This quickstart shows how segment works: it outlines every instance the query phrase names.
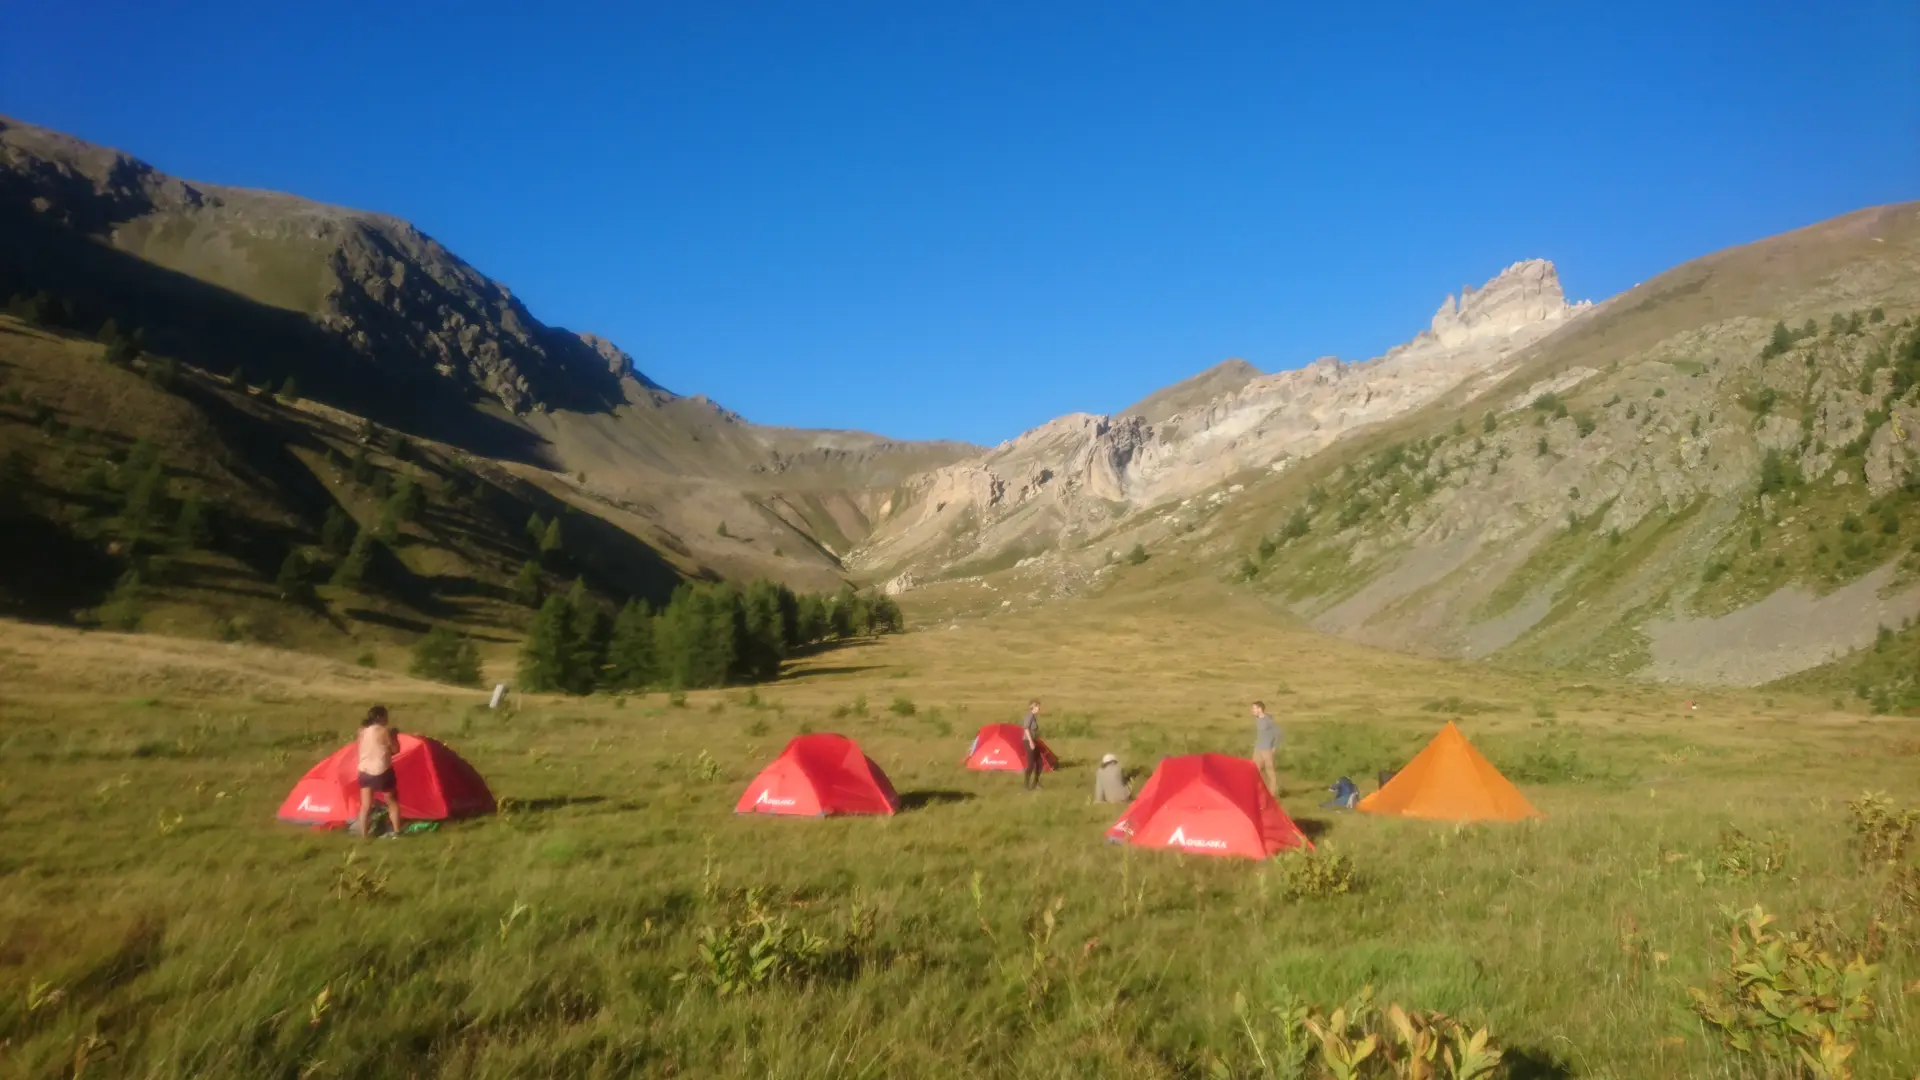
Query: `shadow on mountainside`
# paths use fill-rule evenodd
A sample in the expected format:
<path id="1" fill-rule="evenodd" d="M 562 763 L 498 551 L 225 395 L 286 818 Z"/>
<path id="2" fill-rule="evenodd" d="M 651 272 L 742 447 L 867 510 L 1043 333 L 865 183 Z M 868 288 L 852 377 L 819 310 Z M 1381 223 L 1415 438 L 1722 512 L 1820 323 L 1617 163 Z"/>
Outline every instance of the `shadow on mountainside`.
<path id="1" fill-rule="evenodd" d="M 68 300 L 89 326 L 111 318 L 123 329 L 140 328 L 152 349 L 221 375 L 242 368 L 250 381 L 277 384 L 292 375 L 305 397 L 478 454 L 546 467 L 554 466 L 546 441 L 519 425 L 488 413 L 417 357 L 414 363 L 384 362 L 360 354 L 304 314 L 263 304 L 231 291 L 140 259 L 56 222 L 43 220 L 22 205 L 0 205 L 0 297 L 44 291 Z"/>

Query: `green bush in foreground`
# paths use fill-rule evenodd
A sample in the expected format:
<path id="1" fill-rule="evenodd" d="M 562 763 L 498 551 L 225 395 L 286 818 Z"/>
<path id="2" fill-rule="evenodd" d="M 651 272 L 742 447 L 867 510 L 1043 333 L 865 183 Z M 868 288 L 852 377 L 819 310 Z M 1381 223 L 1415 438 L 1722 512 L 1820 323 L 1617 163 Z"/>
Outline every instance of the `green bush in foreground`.
<path id="1" fill-rule="evenodd" d="M 1858 1046 L 1859 1034 L 1874 1019 L 1873 989 L 1878 968 L 1857 954 L 1844 963 L 1803 933 L 1771 930 L 1774 918 L 1757 905 L 1749 909 L 1724 911 L 1732 945 L 1725 966 L 1714 972 L 1709 986 L 1687 988 L 1694 1010 L 1732 1051 L 1757 1057 L 1794 1075 L 1812 1076 L 1819 1080 L 1840 1080 L 1854 1075 L 1848 1062 Z"/>

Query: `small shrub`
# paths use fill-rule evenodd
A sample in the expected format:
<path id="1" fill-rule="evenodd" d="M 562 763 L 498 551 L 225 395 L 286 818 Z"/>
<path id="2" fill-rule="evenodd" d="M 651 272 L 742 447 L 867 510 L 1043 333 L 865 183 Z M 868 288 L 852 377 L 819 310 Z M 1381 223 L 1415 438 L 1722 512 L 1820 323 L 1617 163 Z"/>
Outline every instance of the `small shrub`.
<path id="1" fill-rule="evenodd" d="M 1664 398 L 1666 395 L 1666 390 L 1662 387 L 1656 387 L 1653 392 L 1653 397 L 1658 398 Z"/>
<path id="2" fill-rule="evenodd" d="M 1354 886 L 1355 872 L 1351 858 L 1324 848 L 1300 851 L 1281 859 L 1279 868 L 1282 893 L 1290 899 L 1327 898 L 1347 894 Z"/>
<path id="3" fill-rule="evenodd" d="M 706 751 L 702 749 L 689 766 L 689 776 L 693 781 L 703 783 L 715 781 L 720 775 L 720 767 L 717 761 Z"/>
<path id="4" fill-rule="evenodd" d="M 803 983 L 812 977 L 828 953 L 828 940 L 794 924 L 786 914 L 771 912 L 757 889 L 747 895 L 745 910 L 715 924 L 704 925 L 697 933 L 695 959 L 672 975 L 672 982 L 710 990 L 719 998 L 738 996 L 783 983 Z"/>
<path id="5" fill-rule="evenodd" d="M 1500 1075 L 1503 1055 L 1486 1027 L 1474 1030 L 1461 1021 L 1438 1012 L 1409 1011 L 1394 1003 L 1383 1012 L 1374 1006 L 1371 986 L 1351 1001 L 1326 1015 L 1310 1008 L 1298 1023 L 1311 1035 L 1325 1075 L 1341 1080 L 1359 1080 L 1370 1077 L 1417 1078 L 1421 1080 L 1489 1080 Z"/>
<path id="6" fill-rule="evenodd" d="M 336 868 L 332 892 L 335 898 L 360 902 L 379 899 L 386 896 L 389 876 L 386 870 L 376 867 L 371 868 L 358 864 L 358 848 L 350 848 L 341 866 Z M 368 827 L 369 832 L 375 832 L 374 823 L 370 816 Z M 384 819 L 384 807 L 376 807 L 381 811 Z"/>
<path id="7" fill-rule="evenodd" d="M 1726 561 L 1717 559 L 1709 562 L 1704 569 L 1702 575 L 1703 582 L 1711 583 L 1716 581 L 1730 569 L 1730 565 Z"/>
<path id="8" fill-rule="evenodd" d="M 355 662 L 357 666 L 370 669 L 377 667 L 377 656 L 370 650 L 363 652 L 356 657 Z"/>
<path id="9" fill-rule="evenodd" d="M 686 692 L 679 690 L 674 690 L 669 693 L 668 698 L 668 703 L 670 707 L 683 709 L 688 707 L 688 702 Z"/>
<path id="10" fill-rule="evenodd" d="M 1124 558 L 1129 565 L 1139 565 L 1148 560 L 1148 555 L 1142 543 L 1136 542 Z"/>
<path id="11" fill-rule="evenodd" d="M 1849 804 L 1850 823 L 1863 863 L 1868 865 L 1900 863 L 1914 843 L 1916 832 L 1920 827 L 1920 808 L 1900 808 L 1884 793 L 1866 792 Z"/>
<path id="12" fill-rule="evenodd" d="M 769 733 L 770 727 L 767 721 L 763 716 L 752 721 L 745 729 L 745 733 L 750 737 L 762 737 Z"/>
<path id="13" fill-rule="evenodd" d="M 917 711 L 915 703 L 909 698 L 903 695 L 895 697 L 889 706 L 889 711 L 897 716 L 905 717 L 914 715 Z"/>
<path id="14" fill-rule="evenodd" d="M 1853 1075 L 1847 1061 L 1857 1048 L 1859 1036 L 1875 1015 L 1872 994 L 1878 970 L 1857 954 L 1844 964 L 1805 934 L 1770 930 L 1775 919 L 1758 907 L 1723 912 L 1730 929 L 1730 952 L 1726 964 L 1713 972 L 1708 986 L 1687 988 L 1693 1010 L 1731 1050 L 1796 1074 L 1836 1080 Z"/>
<path id="15" fill-rule="evenodd" d="M 1770 876 L 1784 870 L 1787 866 L 1789 846 L 1787 840 L 1776 831 L 1769 830 L 1766 840 L 1762 841 L 1750 837 L 1737 828 L 1729 826 L 1722 829 L 1715 851 L 1714 867 L 1727 878 L 1745 879 L 1757 876 Z"/>

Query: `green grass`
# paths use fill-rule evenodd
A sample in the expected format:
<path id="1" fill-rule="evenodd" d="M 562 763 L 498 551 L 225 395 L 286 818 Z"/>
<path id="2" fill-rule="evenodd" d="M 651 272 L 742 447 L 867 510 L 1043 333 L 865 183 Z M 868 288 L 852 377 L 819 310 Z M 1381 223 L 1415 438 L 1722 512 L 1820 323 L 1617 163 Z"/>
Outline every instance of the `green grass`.
<path id="1" fill-rule="evenodd" d="M 0 715 L 0 1035 L 10 1075 L 66 1075 L 89 1045 L 87 1076 L 1197 1076 L 1247 1055 L 1232 1001 L 1271 1002 L 1288 993 L 1328 1005 L 1371 982 L 1384 998 L 1488 1022 L 1505 1044 L 1591 1077 L 1751 1076 L 1686 1018 L 1684 994 L 1720 955 L 1719 906 L 1760 902 L 1786 915 L 1822 907 L 1857 925 L 1873 889 L 1844 844 L 1844 802 L 1870 786 L 1911 794 L 1920 727 L 1826 713 L 1804 698 L 1715 695 L 1689 715 L 1678 692 L 1413 660 L 1287 629 L 1254 598 L 1221 592 L 1062 604 L 1020 618 L 907 635 L 809 662 L 757 709 L 740 691 L 691 694 L 685 711 L 659 699 L 531 699 L 511 715 L 379 675 L 371 687 L 305 659 L 154 640 L 36 630 L 0 636 L 0 670 L 13 688 Z M 1091 763 L 1110 750 L 1138 769 L 1163 752 L 1246 749 L 1245 700 L 1266 695 L 1287 732 L 1280 761 L 1287 809 L 1358 868 L 1352 894 L 1288 901 L 1276 867 L 1106 845 L 1113 809 L 1087 804 Z M 509 812 L 402 841 L 367 844 L 275 824 L 272 811 L 302 770 L 349 736 L 355 713 L 378 694 L 405 729 L 444 737 L 485 773 Z M 1403 761 L 1451 714 L 1548 816 L 1533 825 L 1455 827 L 1318 810 L 1333 777 Z M 732 800 L 789 736 L 808 728 L 853 734 L 906 793 L 952 792 L 889 820 L 736 819 Z M 722 999 L 673 979 L 696 962 L 696 934 L 739 917 L 747 892 L 845 952 L 813 981 Z M 1012 777 L 956 767 L 977 725 L 1013 716 L 1029 695 L 1044 699 L 1043 729 L 1067 766 L 1031 796 Z M 1920 965 L 1907 941 L 1885 960 L 1881 1020 L 1860 1057 L 1888 1077 L 1920 1069 L 1915 999 L 1897 992 Z M 1725 826 L 1789 838 L 1792 872 L 1758 880 L 1695 879 Z M 919 715 L 831 713 L 850 699 L 911 697 Z M 1642 971 L 1620 949 L 1628 919 L 1667 961 Z M 1040 916 L 1059 901 L 1050 939 Z"/>

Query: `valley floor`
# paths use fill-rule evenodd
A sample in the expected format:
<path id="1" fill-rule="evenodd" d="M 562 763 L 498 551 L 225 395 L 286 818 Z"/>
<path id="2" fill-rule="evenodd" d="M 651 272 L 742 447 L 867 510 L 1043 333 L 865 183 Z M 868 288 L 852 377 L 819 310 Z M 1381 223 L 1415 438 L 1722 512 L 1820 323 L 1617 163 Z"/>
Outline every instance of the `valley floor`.
<path id="1" fill-rule="evenodd" d="M 1859 931 L 1878 889 L 1848 842 L 1847 801 L 1873 788 L 1910 801 L 1920 784 L 1920 722 L 1844 714 L 1813 698 L 1682 691 L 1404 658 L 1298 630 L 1242 592 L 1065 602 L 1042 610 L 954 622 L 908 607 L 913 632 L 800 660 L 779 684 L 685 697 L 527 698 L 517 710 L 487 711 L 483 696 L 267 650 L 0 624 L 0 1075 L 19 1076 L 892 1076 L 1281 1077 L 1261 1017 L 1289 995 L 1329 1008 L 1370 983 L 1381 1001 L 1442 1010 L 1490 1025 L 1518 1076 L 1762 1076 L 1713 1040 L 1686 1003 L 1727 953 L 1721 906 L 1762 904 L 1786 923 L 1816 909 Z M 1282 858 L 1266 865 L 1109 846 L 1101 838 L 1117 811 L 1089 804 L 1092 764 L 1109 751 L 1137 771 L 1174 752 L 1248 752 L 1250 699 L 1265 698 L 1284 726 L 1284 805 L 1326 847 L 1352 857 L 1359 879 L 1348 895 L 1288 899 Z M 404 730 L 441 737 L 481 770 L 506 806 L 498 817 L 372 845 L 277 824 L 273 811 L 301 772 L 349 738 L 358 712 L 377 697 Z M 1547 816 L 1531 825 L 1457 828 L 1320 810 L 1326 784 L 1402 763 L 1451 717 Z M 853 735 L 888 772 L 910 807 L 891 820 L 736 819 L 732 802 L 788 738 L 807 729 Z M 809 982 L 717 996 L 700 952 L 754 911 L 820 935 L 832 960 Z M 1873 990 L 1878 1014 L 1854 1060 L 1859 1077 L 1908 1077 L 1920 1069 L 1920 956 L 1908 936 L 1890 943 Z M 957 766 L 976 727 L 1015 719 L 1029 696 L 1045 701 L 1044 733 L 1066 766 L 1029 796 L 1013 774 L 970 774 Z M 1717 870 L 1726 828 L 1787 844 L 1785 870 L 1741 876 Z"/>

